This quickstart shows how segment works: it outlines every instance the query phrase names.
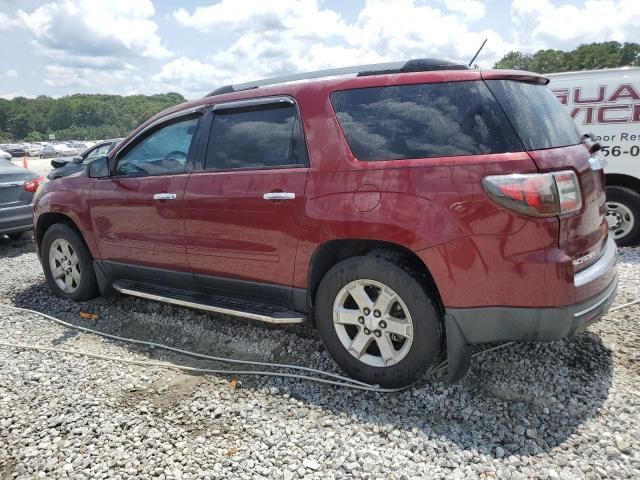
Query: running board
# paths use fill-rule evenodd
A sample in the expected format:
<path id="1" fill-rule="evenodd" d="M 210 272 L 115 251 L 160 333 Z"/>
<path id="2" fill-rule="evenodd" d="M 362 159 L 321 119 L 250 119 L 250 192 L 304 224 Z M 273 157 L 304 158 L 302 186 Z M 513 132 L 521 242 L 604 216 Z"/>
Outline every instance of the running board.
<path id="1" fill-rule="evenodd" d="M 296 324 L 305 322 L 305 315 L 280 306 L 209 294 L 147 284 L 139 282 L 119 280 L 113 283 L 113 288 L 123 294 L 175 305 L 260 321 L 273 324 Z"/>

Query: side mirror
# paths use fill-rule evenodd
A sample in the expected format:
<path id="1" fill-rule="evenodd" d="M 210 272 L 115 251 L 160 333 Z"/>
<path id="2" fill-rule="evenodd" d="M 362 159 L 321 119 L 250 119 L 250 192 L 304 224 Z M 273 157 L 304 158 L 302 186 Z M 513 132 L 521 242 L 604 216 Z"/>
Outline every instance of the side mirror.
<path id="1" fill-rule="evenodd" d="M 52 159 L 51 162 L 51 166 L 54 168 L 59 168 L 64 166 L 67 165 L 68 161 L 69 160 L 60 158 L 58 159 Z"/>
<path id="2" fill-rule="evenodd" d="M 106 156 L 101 156 L 85 166 L 87 173 L 90 178 L 104 178 L 109 176 L 109 165 L 108 160 Z"/>
<path id="3" fill-rule="evenodd" d="M 75 156 L 72 158 L 72 162 L 75 164 L 81 164 L 83 162 L 83 158 L 80 156 Z"/>

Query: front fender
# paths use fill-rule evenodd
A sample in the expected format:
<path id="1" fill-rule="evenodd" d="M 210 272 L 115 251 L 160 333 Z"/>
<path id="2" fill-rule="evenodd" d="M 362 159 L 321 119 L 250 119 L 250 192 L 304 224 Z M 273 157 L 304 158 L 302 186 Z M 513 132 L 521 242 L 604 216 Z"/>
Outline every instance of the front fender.
<path id="1" fill-rule="evenodd" d="M 83 176 L 74 176 L 46 183 L 34 206 L 34 236 L 38 245 L 38 252 L 40 248 L 40 244 L 44 233 L 43 229 L 48 228 L 51 224 L 66 220 L 72 222 L 81 234 L 94 259 L 100 258 L 99 253 L 93 232 L 90 210 L 90 198 L 94 180 Z"/>

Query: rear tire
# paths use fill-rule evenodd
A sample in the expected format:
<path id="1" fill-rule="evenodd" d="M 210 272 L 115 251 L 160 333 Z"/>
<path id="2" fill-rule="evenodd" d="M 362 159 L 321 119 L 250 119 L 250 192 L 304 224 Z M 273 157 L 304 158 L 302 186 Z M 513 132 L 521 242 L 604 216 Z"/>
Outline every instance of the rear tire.
<path id="1" fill-rule="evenodd" d="M 64 224 L 55 224 L 46 231 L 43 238 L 41 252 L 41 259 L 46 280 L 53 293 L 59 297 L 76 301 L 90 300 L 98 295 L 98 291 L 92 256 L 83 241 L 73 229 Z"/>
<path id="2" fill-rule="evenodd" d="M 613 236 L 615 241 L 618 246 L 632 246 L 640 243 L 640 194 L 634 190 L 625 187 L 617 186 L 610 186 L 606 188 L 607 206 L 606 216 L 609 223 L 610 232 Z"/>
<path id="3" fill-rule="evenodd" d="M 376 384 L 386 387 L 403 387 L 414 383 L 422 378 L 427 371 L 439 361 L 443 343 L 443 324 L 437 309 L 435 296 L 427 290 L 419 274 L 404 268 L 389 257 L 369 255 L 347 259 L 333 266 L 322 279 L 316 297 L 316 323 L 324 345 L 340 367 L 353 377 L 370 384 Z"/>

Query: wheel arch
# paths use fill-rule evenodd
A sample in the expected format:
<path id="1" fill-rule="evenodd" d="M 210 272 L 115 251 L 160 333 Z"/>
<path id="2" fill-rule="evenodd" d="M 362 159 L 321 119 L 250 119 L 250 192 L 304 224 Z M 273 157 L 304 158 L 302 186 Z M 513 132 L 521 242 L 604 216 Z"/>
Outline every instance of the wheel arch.
<path id="1" fill-rule="evenodd" d="M 62 213 L 56 212 L 47 212 L 41 214 L 38 219 L 35 232 L 35 238 L 37 249 L 41 256 L 42 256 L 41 248 L 43 239 L 46 232 L 51 226 L 60 223 L 64 224 L 76 232 L 89 252 L 95 257 L 84 236 L 74 221 L 68 216 Z"/>
<path id="2" fill-rule="evenodd" d="M 619 186 L 629 188 L 639 193 L 640 193 L 640 179 L 631 175 L 621 174 L 613 173 L 615 174 L 605 174 L 606 186 Z"/>
<path id="3" fill-rule="evenodd" d="M 370 255 L 378 253 L 393 255 L 402 262 L 401 266 L 406 269 L 408 268 L 422 275 L 422 285 L 434 295 L 439 313 L 444 317 L 444 309 L 439 291 L 434 279 L 427 265 L 411 250 L 399 244 L 383 241 L 367 239 L 338 239 L 328 241 L 318 246 L 314 251 L 310 259 L 307 277 L 308 301 L 313 308 L 319 284 L 330 268 L 341 261 L 357 256 Z"/>

